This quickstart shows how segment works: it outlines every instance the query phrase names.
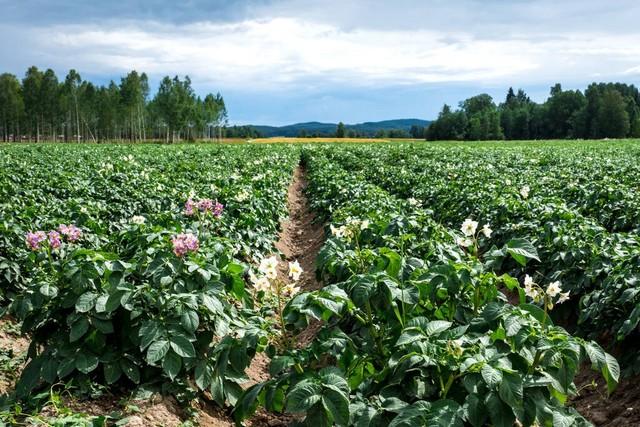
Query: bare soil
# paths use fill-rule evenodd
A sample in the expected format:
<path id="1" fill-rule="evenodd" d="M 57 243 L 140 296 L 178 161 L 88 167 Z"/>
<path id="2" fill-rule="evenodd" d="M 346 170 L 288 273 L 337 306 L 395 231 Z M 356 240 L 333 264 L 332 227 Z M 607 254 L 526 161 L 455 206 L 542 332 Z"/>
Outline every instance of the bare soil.
<path id="1" fill-rule="evenodd" d="M 0 371 L 0 395 L 10 392 L 14 388 L 15 383 L 24 367 L 23 361 L 29 346 L 29 341 L 26 337 L 21 336 L 15 322 L 12 318 L 6 316 L 0 320 L 0 348 L 3 358 L 8 358 L 3 363 L 2 371 Z"/>
<path id="2" fill-rule="evenodd" d="M 623 427 L 640 426 L 640 376 L 622 379 L 613 393 L 608 398 L 606 383 L 600 374 L 591 370 L 589 366 L 583 366 L 575 380 L 576 387 L 579 391 L 578 395 L 572 399 L 571 404 L 586 418 L 598 427 Z"/>
<path id="3" fill-rule="evenodd" d="M 316 290 L 322 287 L 315 274 L 316 258 L 325 241 L 324 227 L 316 221 L 316 217 L 309 207 L 305 193 L 307 182 L 303 168 L 299 166 L 294 173 L 293 180 L 288 191 L 288 200 L 289 218 L 282 222 L 279 240 L 275 245 L 284 257 L 280 265 L 283 274 L 282 280 L 290 281 L 286 274 L 287 262 L 297 260 L 304 271 L 298 284 L 303 290 L 310 291 Z"/>

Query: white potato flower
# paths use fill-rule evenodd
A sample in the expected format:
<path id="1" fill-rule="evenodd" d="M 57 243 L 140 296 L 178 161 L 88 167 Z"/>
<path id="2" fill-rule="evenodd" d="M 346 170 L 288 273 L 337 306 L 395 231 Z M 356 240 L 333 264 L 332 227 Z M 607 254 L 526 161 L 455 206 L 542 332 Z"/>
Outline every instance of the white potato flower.
<path id="1" fill-rule="evenodd" d="M 283 294 L 290 297 L 296 294 L 300 291 L 300 288 L 296 286 L 295 285 L 294 283 L 290 283 L 286 285 L 282 288 L 282 290 Z"/>
<path id="2" fill-rule="evenodd" d="M 268 292 L 271 290 L 271 284 L 268 278 L 264 276 L 258 277 L 253 276 L 251 279 L 254 286 L 254 289 L 259 292 L 259 291 Z"/>
<path id="3" fill-rule="evenodd" d="M 561 304 L 569 300 L 569 297 L 570 291 L 564 293 L 560 293 L 560 297 L 557 301 L 556 303 L 559 304 Z"/>
<path id="4" fill-rule="evenodd" d="M 262 259 L 259 266 L 259 271 L 263 274 L 269 279 L 272 280 L 277 277 L 277 270 L 278 262 L 275 256 L 270 257 Z"/>
<path id="5" fill-rule="evenodd" d="M 460 246 L 465 248 L 468 247 L 472 246 L 473 242 L 471 239 L 459 237 L 456 239 L 456 243 Z"/>
<path id="6" fill-rule="evenodd" d="M 534 285 L 535 283 L 530 275 L 525 275 L 524 283 L 525 287 L 528 286 L 530 287 Z"/>
<path id="7" fill-rule="evenodd" d="M 477 229 L 478 223 L 477 221 L 474 221 L 468 218 L 463 223 L 461 227 L 461 230 L 465 236 L 471 236 L 475 235 Z"/>
<path id="8" fill-rule="evenodd" d="M 247 190 L 244 189 L 238 193 L 235 197 L 235 200 L 238 202 L 243 202 L 249 199 L 250 196 Z"/>
<path id="9" fill-rule="evenodd" d="M 333 236 L 340 238 L 344 237 L 345 235 L 346 228 L 344 226 L 336 227 L 332 225 L 330 225 L 330 229 Z"/>
<path id="10" fill-rule="evenodd" d="M 289 276 L 295 281 L 299 281 L 300 277 L 303 272 L 302 268 L 297 260 L 293 261 L 295 262 L 289 262 Z"/>
<path id="11" fill-rule="evenodd" d="M 546 292 L 547 295 L 552 298 L 556 296 L 561 293 L 562 289 L 561 288 L 561 284 L 559 281 L 555 281 L 548 285 Z"/>
<path id="12" fill-rule="evenodd" d="M 524 185 L 520 190 L 520 195 L 525 199 L 527 199 L 529 196 L 530 190 L 529 186 Z"/>
<path id="13" fill-rule="evenodd" d="M 140 225 L 144 224 L 146 221 L 145 217 L 140 215 L 136 215 L 131 218 L 131 223 L 135 224 Z"/>
<path id="14" fill-rule="evenodd" d="M 489 224 L 485 224 L 482 229 L 481 231 L 484 235 L 486 238 L 490 238 L 493 231 L 490 227 L 490 225 Z"/>
<path id="15" fill-rule="evenodd" d="M 417 206 L 419 205 L 419 201 L 416 199 L 412 197 L 407 200 L 410 205 L 413 206 Z"/>
<path id="16" fill-rule="evenodd" d="M 360 229 L 363 230 L 368 228 L 370 224 L 369 220 L 362 220 L 360 224 Z"/>

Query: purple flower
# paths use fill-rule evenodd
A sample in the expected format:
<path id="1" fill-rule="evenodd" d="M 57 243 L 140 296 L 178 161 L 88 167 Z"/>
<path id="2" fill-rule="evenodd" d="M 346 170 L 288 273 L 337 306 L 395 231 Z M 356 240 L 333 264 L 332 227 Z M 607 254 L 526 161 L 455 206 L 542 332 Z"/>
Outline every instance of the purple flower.
<path id="1" fill-rule="evenodd" d="M 47 239 L 47 234 L 43 231 L 37 231 L 35 232 L 28 232 L 26 235 L 26 241 L 31 250 L 36 251 L 40 249 L 40 244 Z"/>
<path id="2" fill-rule="evenodd" d="M 185 210 L 184 212 L 186 216 L 192 216 L 195 212 L 196 203 L 190 198 L 186 201 L 185 206 Z"/>
<path id="3" fill-rule="evenodd" d="M 183 257 L 185 255 L 189 252 L 196 252 L 199 248 L 199 242 L 197 236 L 190 233 L 177 234 L 172 240 L 174 254 L 179 257 Z"/>
<path id="4" fill-rule="evenodd" d="M 201 212 L 205 213 L 211 211 L 213 208 L 214 202 L 210 199 L 201 199 L 197 204 L 198 207 Z"/>
<path id="5" fill-rule="evenodd" d="M 61 241 L 61 236 L 59 232 L 55 231 L 50 231 L 48 234 L 48 238 L 49 244 L 52 249 L 56 249 L 60 247 L 62 242 Z"/>
<path id="6" fill-rule="evenodd" d="M 58 228 L 59 232 L 66 237 L 69 242 L 74 242 L 80 239 L 82 235 L 82 230 L 71 223 L 71 225 L 60 224 Z"/>
<path id="7" fill-rule="evenodd" d="M 224 207 L 222 204 L 217 201 L 216 201 L 213 207 L 212 212 L 215 217 L 220 217 L 222 214 Z"/>

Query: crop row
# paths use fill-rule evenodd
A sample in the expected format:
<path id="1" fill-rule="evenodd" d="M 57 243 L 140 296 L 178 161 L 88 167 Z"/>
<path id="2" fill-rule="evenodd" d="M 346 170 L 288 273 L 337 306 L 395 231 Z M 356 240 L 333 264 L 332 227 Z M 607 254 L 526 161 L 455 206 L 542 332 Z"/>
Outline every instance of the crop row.
<path id="1" fill-rule="evenodd" d="M 239 420 L 247 416 L 260 404 L 273 411 L 303 412 L 307 425 L 407 426 L 411 425 L 486 426 L 513 426 L 516 419 L 524 425 L 587 425 L 586 421 L 572 409 L 564 407 L 567 397 L 576 391 L 572 381 L 582 361 L 587 360 L 603 374 L 612 389 L 619 373 L 615 360 L 594 343 L 573 337 L 552 323 L 547 311 L 560 302 L 554 286 L 530 284 L 523 290 L 516 279 L 506 274 L 497 275 L 492 268 L 498 258 L 524 264 L 538 256 L 532 246 L 523 240 L 513 239 L 500 249 L 494 249 L 492 261 L 484 260 L 485 242 L 492 231 L 473 226 L 463 235 L 435 222 L 430 211 L 395 196 L 337 163 L 330 148 L 304 148 L 303 159 L 309 178 L 308 192 L 313 208 L 329 222 L 330 235 L 318 258 L 318 271 L 325 281 L 324 289 L 295 296 L 285 310 L 286 327 L 294 333 L 319 320 L 323 324 L 309 348 L 287 349 L 274 357 L 271 366 L 272 378 L 246 390 L 234 412 Z M 521 304 L 512 306 L 500 289 L 505 287 L 518 292 Z M 526 295 L 532 296 L 545 307 L 525 302 Z M 461 238 L 472 242 L 464 249 L 458 244 Z"/>
<path id="2" fill-rule="evenodd" d="M 139 384 L 166 384 L 174 394 L 190 390 L 195 379 L 196 392 L 206 390 L 219 405 L 233 404 L 242 392 L 241 383 L 247 380 L 245 370 L 257 351 L 263 351 L 269 340 L 270 326 L 253 307 L 252 291 L 244 279 L 250 266 L 274 251 L 273 243 L 286 212 L 286 191 L 299 155 L 294 151 L 269 147 L 153 147 L 11 146 L 2 153 L 0 173 L 0 251 L 1 285 L 9 311 L 22 323 L 22 332 L 32 339 L 26 367 L 18 383 L 15 398 L 25 398 L 44 385 L 72 381 L 79 389 L 92 390 L 92 384 L 133 386 Z"/>
<path id="3" fill-rule="evenodd" d="M 617 190 L 628 194 L 627 201 L 639 194 L 629 189 L 635 185 L 632 165 L 623 166 L 637 153 L 627 146 L 625 150 L 605 150 L 578 154 L 556 149 L 537 149 L 532 154 L 499 149 L 471 151 L 462 148 L 446 154 L 431 148 L 379 151 L 366 147 L 329 153 L 332 159 L 351 171 L 405 199 L 412 199 L 431 210 L 434 219 L 450 226 L 458 224 L 468 217 L 493 226 L 496 231 L 490 243 L 500 245 L 515 237 L 527 237 L 536 247 L 542 262 L 531 266 L 526 273 L 549 281 L 560 280 L 578 304 L 574 312 L 579 318 L 581 333 L 594 337 L 610 336 L 629 341 L 636 335 L 640 314 L 640 290 L 637 286 L 640 239 L 636 232 L 611 232 L 576 207 L 581 203 L 590 203 L 578 195 L 593 190 L 605 179 L 619 179 Z M 565 171 L 563 176 L 557 176 L 550 169 L 540 165 L 540 158 L 546 158 Z M 584 181 L 577 191 L 567 184 L 578 175 Z M 518 163 L 517 158 L 535 159 L 534 166 Z M 595 184 L 586 183 L 588 175 L 581 175 L 584 169 L 590 170 Z M 363 167 L 360 159 L 366 154 L 371 166 Z M 638 209 L 628 205 L 624 208 L 636 216 Z M 563 182 L 569 188 L 565 194 L 559 188 Z M 601 206 L 603 216 L 611 206 Z M 639 360 L 630 360 L 630 365 L 637 364 Z M 511 264 L 501 268 L 508 272 Z M 570 190 L 575 198 L 570 198 Z"/>

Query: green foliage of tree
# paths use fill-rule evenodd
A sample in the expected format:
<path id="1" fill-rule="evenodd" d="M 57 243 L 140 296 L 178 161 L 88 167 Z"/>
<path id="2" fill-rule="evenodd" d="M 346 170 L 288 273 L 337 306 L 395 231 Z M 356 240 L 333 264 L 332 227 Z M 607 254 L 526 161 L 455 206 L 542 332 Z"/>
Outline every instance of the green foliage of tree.
<path id="1" fill-rule="evenodd" d="M 182 80 L 177 77 L 163 79 L 157 94 L 150 101 L 150 89 L 147 75 L 133 70 L 120 79 L 120 84 L 111 81 L 107 86 L 99 86 L 83 79 L 77 71 L 70 70 L 63 81 L 59 81 L 54 71 L 49 69 L 43 72 L 34 66 L 28 69 L 21 82 L 11 74 L 0 74 L 0 138 L 4 141 L 52 141 L 61 140 L 78 142 L 83 141 L 128 140 L 132 142 L 139 142 L 151 139 L 162 139 L 174 141 L 178 139 L 208 139 L 224 137 L 229 116 L 221 93 L 205 95 L 204 99 L 196 97 L 188 77 Z"/>
<path id="2" fill-rule="evenodd" d="M 0 77 L 0 129 L 3 141 L 15 141 L 20 132 L 20 125 L 24 115 L 24 102 L 21 93 L 21 86 L 19 81 L 14 75 L 8 74 L 2 74 Z"/>
<path id="3" fill-rule="evenodd" d="M 629 115 L 626 110 L 626 104 L 621 94 L 617 90 L 609 89 L 604 92 L 602 97 L 597 116 L 597 129 L 599 137 L 621 138 L 628 135 L 630 128 Z"/>
<path id="4" fill-rule="evenodd" d="M 514 140 L 537 139 L 596 138 L 611 138 L 640 137 L 640 94 L 636 86 L 620 83 L 594 83 L 588 87 L 584 93 L 578 90 L 564 90 L 559 83 L 550 88 L 550 96 L 543 104 L 534 103 L 521 88 L 516 92 L 510 87 L 504 102 L 496 107 L 489 95 L 483 94 L 475 96 L 461 102 L 458 110 L 453 111 L 446 104 L 436 120 L 425 131 L 427 140 L 488 140 L 503 139 Z"/>
<path id="5" fill-rule="evenodd" d="M 336 129 L 336 137 L 339 138 L 344 138 L 345 136 L 345 126 L 343 122 L 339 122 Z"/>

